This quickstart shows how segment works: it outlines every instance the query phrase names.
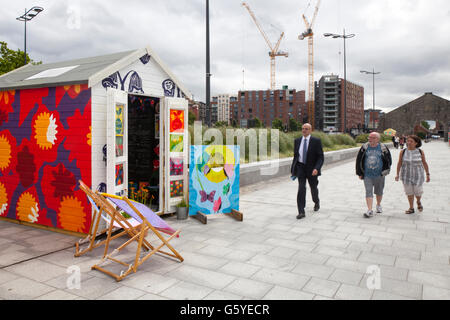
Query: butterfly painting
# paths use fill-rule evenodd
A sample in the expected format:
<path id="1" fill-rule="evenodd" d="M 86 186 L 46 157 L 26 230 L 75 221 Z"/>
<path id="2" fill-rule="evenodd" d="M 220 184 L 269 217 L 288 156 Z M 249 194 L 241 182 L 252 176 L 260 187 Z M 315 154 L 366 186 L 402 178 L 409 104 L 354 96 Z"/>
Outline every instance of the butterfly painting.
<path id="1" fill-rule="evenodd" d="M 227 213 L 231 212 L 231 209 L 239 210 L 239 160 L 240 156 L 239 146 L 209 145 L 211 146 L 191 146 L 190 153 L 189 176 L 189 210 L 190 214 L 195 214 L 199 211 L 205 214 Z"/>
<path id="2" fill-rule="evenodd" d="M 201 202 L 210 201 L 210 202 L 214 202 L 214 196 L 216 191 L 215 190 L 208 194 L 203 190 L 200 190 L 199 193 L 201 197 Z"/>

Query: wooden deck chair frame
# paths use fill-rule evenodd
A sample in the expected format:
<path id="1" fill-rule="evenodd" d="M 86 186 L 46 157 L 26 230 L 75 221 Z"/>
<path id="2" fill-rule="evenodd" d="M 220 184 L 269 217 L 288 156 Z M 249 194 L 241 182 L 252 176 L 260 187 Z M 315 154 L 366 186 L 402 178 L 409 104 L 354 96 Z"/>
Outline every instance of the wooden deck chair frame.
<path id="1" fill-rule="evenodd" d="M 98 231 L 102 214 L 105 210 L 101 205 L 103 200 L 98 199 L 98 195 L 94 192 L 85 184 L 79 179 L 79 186 L 82 191 L 84 191 L 89 200 L 95 204 L 93 217 L 87 237 L 75 243 L 75 252 L 74 256 L 78 257 L 96 248 L 106 244 L 107 239 L 101 241 L 96 239 L 100 236 L 107 234 L 108 231 L 113 232 L 109 225 L 113 225 L 112 221 L 110 220 L 107 227 L 99 231 Z M 132 237 L 138 233 L 138 226 L 132 226 L 125 218 L 125 221 L 117 221 L 117 224 L 124 230 L 110 237 L 110 241 L 125 235 Z M 150 250 L 150 247 L 148 243 L 144 243 L 144 250 Z M 88 243 L 88 246 L 81 251 L 80 246 L 85 244 Z"/>
<path id="2" fill-rule="evenodd" d="M 155 253 L 159 253 L 179 260 L 179 262 L 184 262 L 183 258 L 169 243 L 174 237 L 178 236 L 181 230 L 177 230 L 167 238 L 166 238 L 141 214 L 127 197 L 123 197 L 108 195 L 108 197 L 113 197 L 120 200 L 124 200 L 128 205 L 137 215 L 141 219 L 142 224 L 132 230 L 137 231 L 132 237 L 108 254 L 108 249 L 113 238 L 111 234 L 113 224 L 116 220 L 121 221 L 126 220 L 103 195 L 96 193 L 97 198 L 101 203 L 101 207 L 111 216 L 111 223 L 108 230 L 104 253 L 103 257 L 100 262 L 92 267 L 92 268 L 100 271 L 116 279 L 116 281 L 120 281 L 132 272 L 136 273 L 138 268 L 142 264 Z M 138 242 L 134 261 L 130 264 L 112 257 L 134 241 Z M 108 260 L 121 264 L 129 269 L 116 274 L 100 266 L 107 261 Z M 163 242 L 159 245 L 154 247 L 145 239 L 146 230 L 150 230 Z M 147 245 L 150 249 L 150 251 L 140 258 L 143 244 Z M 162 246 L 167 246 L 172 253 L 161 250 Z"/>

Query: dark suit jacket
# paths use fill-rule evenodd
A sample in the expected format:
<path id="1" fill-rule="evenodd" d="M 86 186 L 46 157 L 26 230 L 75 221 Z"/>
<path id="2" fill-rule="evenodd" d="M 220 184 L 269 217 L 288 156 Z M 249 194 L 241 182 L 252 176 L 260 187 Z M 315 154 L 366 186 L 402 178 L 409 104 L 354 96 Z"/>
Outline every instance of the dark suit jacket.
<path id="1" fill-rule="evenodd" d="M 311 176 L 314 169 L 318 169 L 318 175 L 321 175 L 321 168 L 324 161 L 324 157 L 322 145 L 320 139 L 312 136 L 310 138 L 307 152 L 306 169 L 306 176 Z M 294 156 L 293 161 L 291 167 L 291 175 L 299 177 L 304 175 L 304 173 L 298 172 L 297 168 L 298 168 L 297 164 L 299 157 L 299 150 L 303 137 L 299 137 L 301 138 L 296 139 L 294 145 Z"/>

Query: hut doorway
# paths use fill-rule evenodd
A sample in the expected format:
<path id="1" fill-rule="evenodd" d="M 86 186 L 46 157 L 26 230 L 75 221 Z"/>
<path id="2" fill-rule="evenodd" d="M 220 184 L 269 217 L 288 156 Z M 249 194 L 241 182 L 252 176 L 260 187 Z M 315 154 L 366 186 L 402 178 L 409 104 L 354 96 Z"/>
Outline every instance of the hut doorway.
<path id="1" fill-rule="evenodd" d="M 161 173 L 160 167 L 161 163 L 160 140 L 160 119 L 161 102 L 160 98 L 133 94 L 128 94 L 128 197 L 132 199 L 145 204 L 152 208 L 152 210 L 157 211 L 161 210 L 160 201 L 160 179 Z"/>

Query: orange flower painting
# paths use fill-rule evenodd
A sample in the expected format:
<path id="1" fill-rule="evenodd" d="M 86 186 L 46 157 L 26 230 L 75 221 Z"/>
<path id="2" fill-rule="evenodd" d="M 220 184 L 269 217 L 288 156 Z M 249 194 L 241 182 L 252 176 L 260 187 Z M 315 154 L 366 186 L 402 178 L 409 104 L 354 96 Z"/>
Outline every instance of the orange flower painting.
<path id="1" fill-rule="evenodd" d="M 184 129 L 184 111 L 182 110 L 170 110 L 170 132 L 173 133 L 183 133 Z"/>

